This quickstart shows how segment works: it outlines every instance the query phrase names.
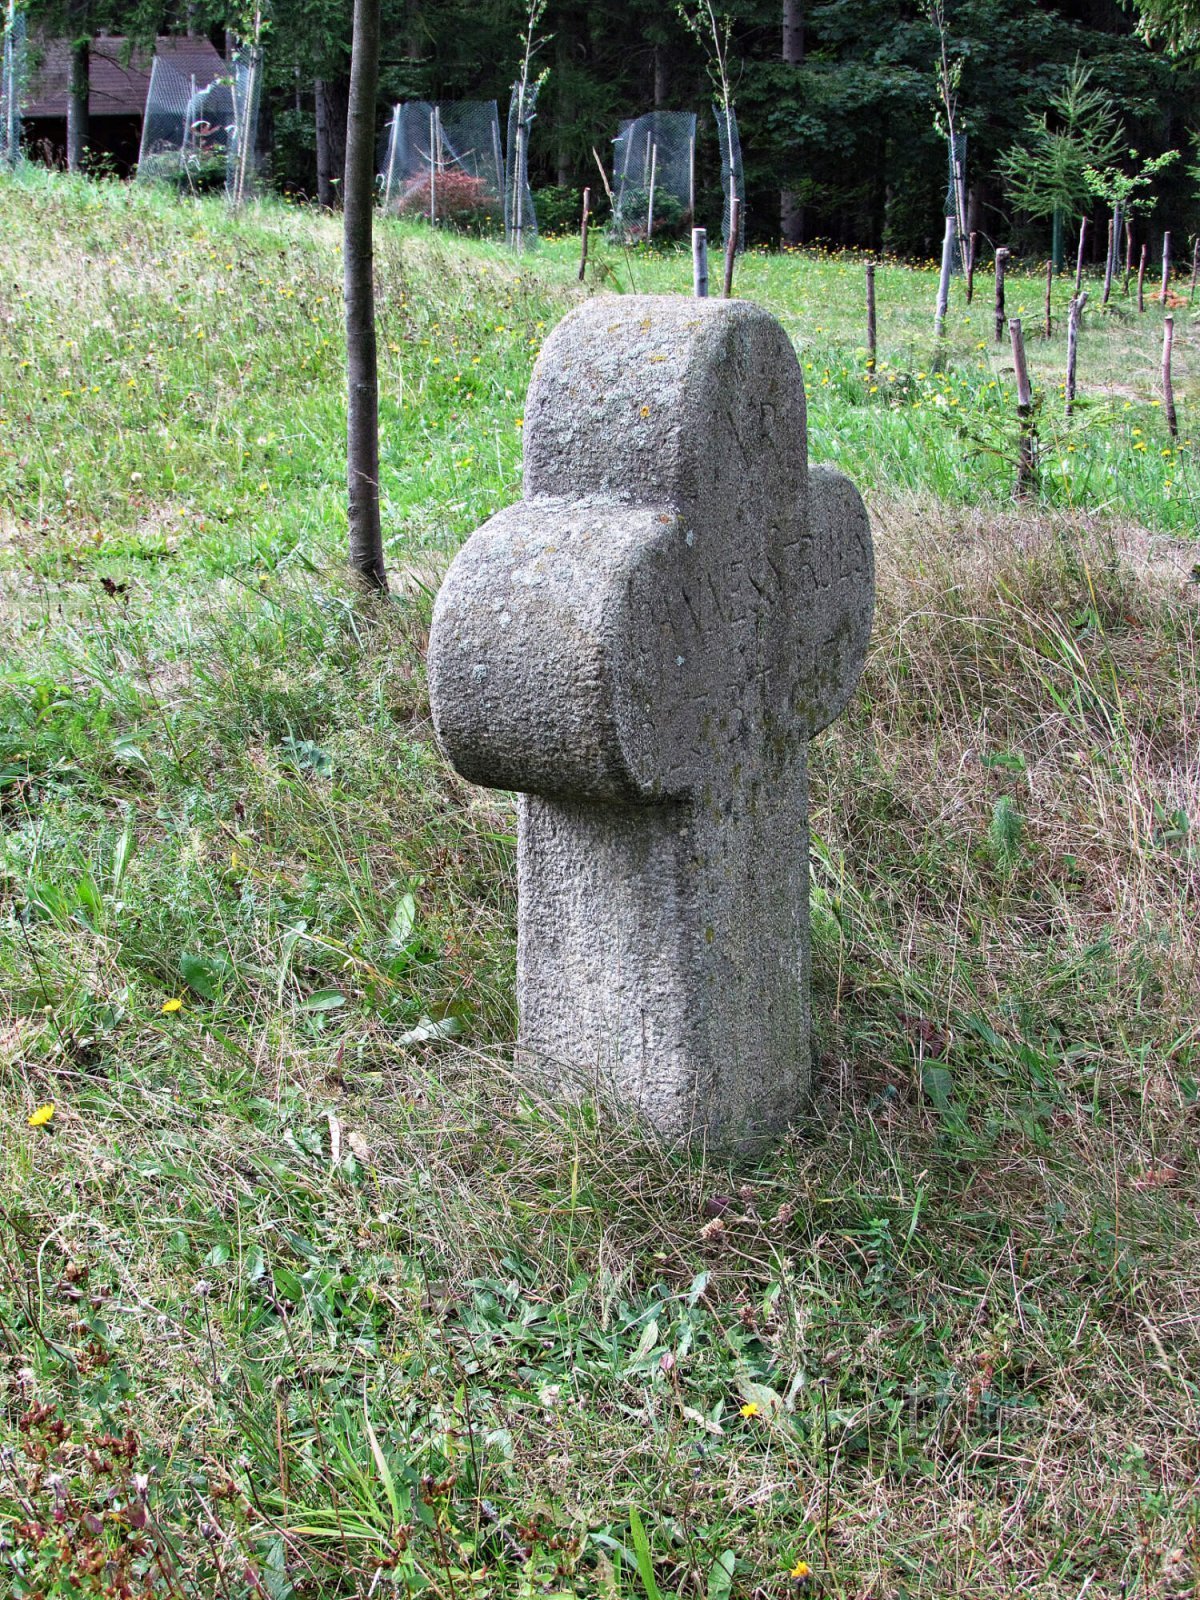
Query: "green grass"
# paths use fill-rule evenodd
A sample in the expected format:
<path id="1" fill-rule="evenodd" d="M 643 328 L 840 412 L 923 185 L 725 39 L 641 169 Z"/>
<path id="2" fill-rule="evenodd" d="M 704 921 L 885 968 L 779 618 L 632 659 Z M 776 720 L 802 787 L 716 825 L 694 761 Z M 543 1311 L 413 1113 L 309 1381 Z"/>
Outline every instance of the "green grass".
<path id="1" fill-rule="evenodd" d="M 384 504 L 392 598 L 363 603 L 345 580 L 338 235 L 334 223 L 290 208 L 224 209 L 35 175 L 0 187 L 0 1136 L 0 1590 L 7 1596 L 679 1596 L 1193 1596 L 1200 1587 L 1198 854 L 1196 463 L 1189 443 L 1168 457 L 1154 386 L 1161 313 L 1092 319 L 1082 349 L 1088 401 L 1067 432 L 1055 421 L 1061 342 L 1030 342 L 1045 452 L 1041 500 L 1013 505 L 1012 381 L 989 341 L 990 308 L 958 304 L 940 357 L 931 344 L 932 272 L 883 266 L 875 396 L 859 348 L 861 265 L 839 256 L 749 257 L 738 282 L 783 317 L 808 369 L 813 457 L 842 462 L 868 490 L 879 555 L 879 616 L 861 695 L 814 751 L 814 977 L 819 1079 L 810 1114 L 767 1159 L 742 1167 L 649 1145 L 612 1107 L 554 1105 L 513 1075 L 514 818 L 509 800 L 457 782 L 432 747 L 422 672 L 431 593 L 461 537 L 520 492 L 520 410 L 536 347 L 579 293 L 569 241 L 518 264 L 495 247 L 380 229 Z M 597 249 L 596 285 L 683 290 L 687 261 Z M 1180 312 L 1177 386 L 1185 442 L 1196 404 L 1194 331 Z M 1017 274 L 1010 305 L 1041 305 Z"/>

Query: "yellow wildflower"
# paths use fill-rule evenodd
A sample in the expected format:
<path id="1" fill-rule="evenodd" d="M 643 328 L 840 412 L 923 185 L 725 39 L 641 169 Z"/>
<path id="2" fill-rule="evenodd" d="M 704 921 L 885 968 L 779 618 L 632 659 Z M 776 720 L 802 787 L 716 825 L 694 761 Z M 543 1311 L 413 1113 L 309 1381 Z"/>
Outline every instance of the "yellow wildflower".
<path id="1" fill-rule="evenodd" d="M 740 1413 L 743 1418 L 747 1419 L 752 1418 L 760 1414 L 760 1409 L 758 1405 L 752 1401 L 740 1407 Z"/>
<path id="2" fill-rule="evenodd" d="M 55 1105 L 51 1103 L 46 1103 L 35 1109 L 27 1119 L 28 1126 L 35 1128 L 45 1127 L 55 1115 Z"/>
<path id="3" fill-rule="evenodd" d="M 183 1001 L 179 996 L 165 1000 L 161 1007 L 161 1011 L 168 1014 L 177 1012 L 182 1009 Z"/>

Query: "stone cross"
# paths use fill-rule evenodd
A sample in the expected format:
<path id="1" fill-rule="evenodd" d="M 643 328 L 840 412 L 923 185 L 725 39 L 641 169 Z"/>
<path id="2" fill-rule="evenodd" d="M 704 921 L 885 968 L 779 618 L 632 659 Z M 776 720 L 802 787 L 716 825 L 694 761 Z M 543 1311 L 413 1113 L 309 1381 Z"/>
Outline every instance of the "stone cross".
<path id="1" fill-rule="evenodd" d="M 807 465 L 804 387 L 797 356 L 770 314 L 745 302 L 656 297 L 599 297 L 566 317 L 546 342 L 531 383 L 524 417 L 524 499 L 480 527 L 454 560 L 436 600 L 427 662 L 435 730 L 449 761 L 472 783 L 518 792 L 518 1009 L 521 1054 L 563 1093 L 588 1085 L 632 1107 L 662 1134 L 738 1146 L 783 1129 L 801 1108 L 810 1077 L 807 742 L 846 706 L 861 669 L 874 608 L 870 524 L 858 492 L 841 473 Z"/>

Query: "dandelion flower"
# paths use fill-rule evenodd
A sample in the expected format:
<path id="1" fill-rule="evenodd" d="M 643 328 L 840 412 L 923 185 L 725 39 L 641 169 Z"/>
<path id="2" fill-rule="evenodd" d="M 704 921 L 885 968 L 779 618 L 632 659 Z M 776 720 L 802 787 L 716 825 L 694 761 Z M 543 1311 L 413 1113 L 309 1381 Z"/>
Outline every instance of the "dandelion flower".
<path id="1" fill-rule="evenodd" d="M 808 1579 L 811 1575 L 811 1569 L 808 1563 L 802 1559 L 797 1561 L 788 1576 L 795 1581 L 803 1581 Z"/>
<path id="2" fill-rule="evenodd" d="M 746 1419 L 752 1418 L 760 1414 L 760 1408 L 754 1401 L 743 1405 L 740 1409 L 741 1416 Z"/>
<path id="3" fill-rule="evenodd" d="M 161 1007 L 161 1011 L 168 1014 L 177 1012 L 182 1009 L 183 1002 L 181 998 L 177 997 L 173 997 L 164 1001 Z"/>
<path id="4" fill-rule="evenodd" d="M 27 1119 L 28 1127 L 37 1128 L 46 1126 L 54 1117 L 56 1108 L 54 1103 L 46 1103 L 36 1108 Z"/>

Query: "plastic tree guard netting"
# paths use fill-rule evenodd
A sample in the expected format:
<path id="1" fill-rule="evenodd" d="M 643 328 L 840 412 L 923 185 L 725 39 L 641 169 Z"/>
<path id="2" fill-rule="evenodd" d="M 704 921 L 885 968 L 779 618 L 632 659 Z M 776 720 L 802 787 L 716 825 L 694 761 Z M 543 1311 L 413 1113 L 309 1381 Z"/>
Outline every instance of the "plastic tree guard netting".
<path id="1" fill-rule="evenodd" d="M 955 219 L 956 245 L 953 253 L 952 272 L 964 271 L 968 244 L 965 232 L 967 135 L 961 133 L 948 140 L 948 184 L 944 208 L 944 217 Z"/>
<path id="2" fill-rule="evenodd" d="M 721 161 L 721 178 L 723 197 L 722 222 L 722 240 L 728 242 L 731 227 L 732 197 L 736 194 L 739 201 L 739 221 L 737 245 L 738 250 L 744 249 L 746 226 L 745 188 L 741 148 L 736 114 L 732 106 L 714 104 L 713 109 L 717 127 Z"/>
<path id="3" fill-rule="evenodd" d="M 152 63 L 137 171 L 139 181 L 159 181 L 196 190 L 224 187 L 229 198 L 237 204 L 254 190 L 255 152 L 262 63 L 258 52 L 248 50 L 234 57 L 228 73 L 206 84 L 184 76 L 157 56 Z"/>
<path id="4" fill-rule="evenodd" d="M 139 181 L 159 181 L 196 189 L 216 187 L 226 181 L 228 155 L 234 124 L 234 100 L 231 82 L 222 78 L 207 84 L 185 76 L 157 56 L 152 62 L 137 170 Z"/>
<path id="5" fill-rule="evenodd" d="M 0 167 L 13 168 L 19 163 L 21 151 L 21 106 L 26 62 L 24 17 L 11 0 L 5 11 L 2 63 L 0 67 Z"/>
<path id="6" fill-rule="evenodd" d="M 536 102 L 540 84 L 536 81 L 523 84 L 519 82 L 513 85 L 508 124 L 504 217 L 506 243 L 518 252 L 537 243 L 538 235 L 536 213 L 528 176 L 528 153 L 531 128 L 536 114 Z"/>
<path id="7" fill-rule="evenodd" d="M 500 225 L 503 216 L 504 170 L 496 102 L 419 102 L 401 103 L 394 108 L 383 143 L 380 178 L 383 210 L 400 217 L 423 218 L 431 223 L 483 233 Z"/>
<path id="8" fill-rule="evenodd" d="M 614 147 L 614 174 L 615 196 L 611 228 L 613 235 L 628 244 L 657 237 L 675 237 L 691 228 L 694 211 L 696 116 L 691 112 L 655 111 L 622 123 Z"/>

